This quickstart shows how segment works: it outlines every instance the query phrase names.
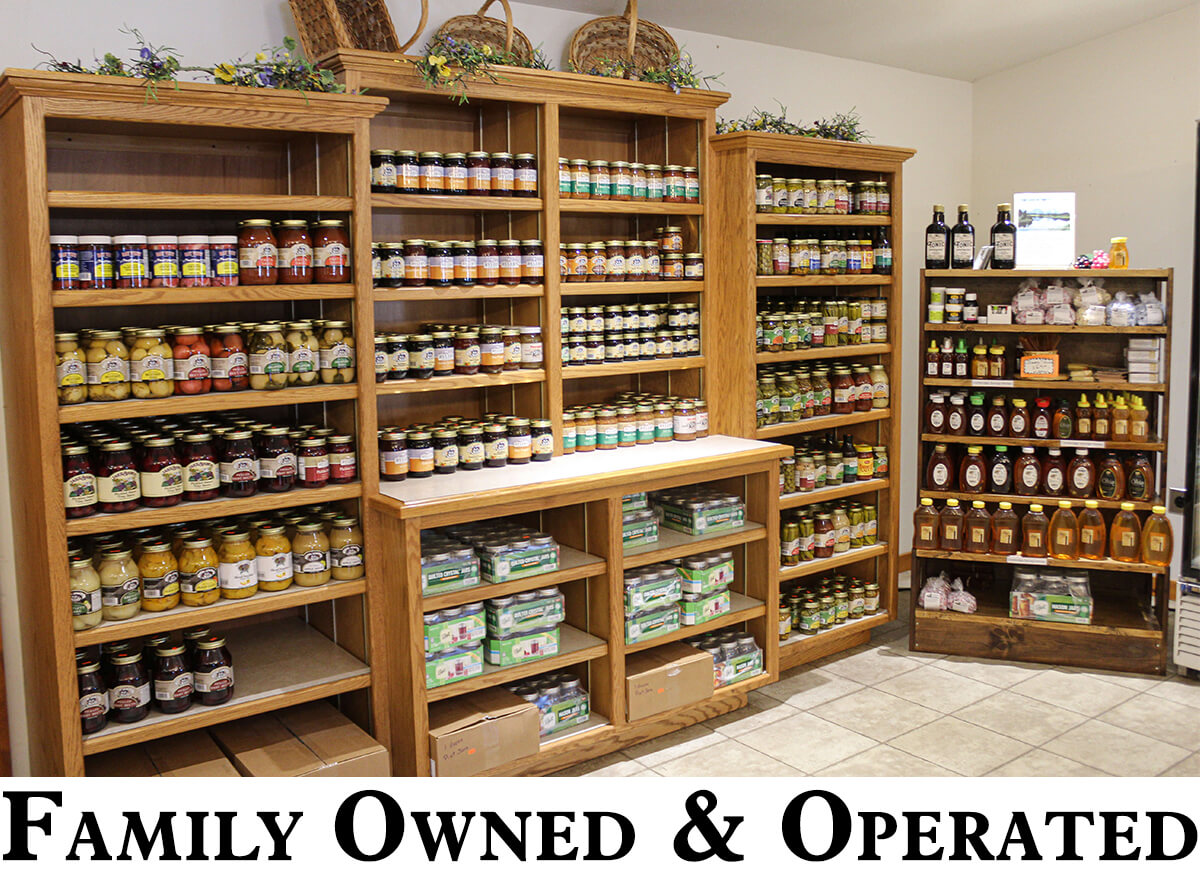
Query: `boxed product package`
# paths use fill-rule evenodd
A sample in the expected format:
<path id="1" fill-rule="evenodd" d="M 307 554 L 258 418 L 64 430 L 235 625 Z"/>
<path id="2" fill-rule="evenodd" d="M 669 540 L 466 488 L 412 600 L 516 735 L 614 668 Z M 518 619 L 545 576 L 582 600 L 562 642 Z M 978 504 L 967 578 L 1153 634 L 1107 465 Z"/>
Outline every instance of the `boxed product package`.
<path id="1" fill-rule="evenodd" d="M 426 655 L 426 688 L 433 688 L 482 674 L 483 660 L 482 642 L 477 641 L 465 645 Z"/>
<path id="2" fill-rule="evenodd" d="M 1027 569 L 1016 569 L 1014 573 L 1010 597 L 1010 617 L 1062 623 L 1091 624 L 1094 602 L 1091 594 L 1089 574 L 1085 571 L 1079 570 L 1062 571 L 1046 569 L 1039 572 Z"/>
<path id="3" fill-rule="evenodd" d="M 739 498 L 702 485 L 674 489 L 651 494 L 651 500 L 661 512 L 663 526 L 691 535 L 697 535 L 741 528 L 745 522 L 745 506 Z"/>
<path id="4" fill-rule="evenodd" d="M 549 628 L 563 621 L 565 617 L 565 597 L 555 586 L 510 596 L 491 599 L 485 602 L 487 635 L 492 638 L 499 638 L 532 630 Z"/>
<path id="5" fill-rule="evenodd" d="M 496 545 L 486 545 L 479 549 L 481 570 L 484 580 L 490 583 L 501 583 L 540 574 L 556 571 L 559 567 L 560 547 L 552 540 L 545 542 L 551 537 L 539 537 L 539 540 L 518 544 Z"/>
<path id="6" fill-rule="evenodd" d="M 671 603 L 663 606 L 627 616 L 625 623 L 625 641 L 630 644 L 647 641 L 681 629 L 681 610 L 678 603 Z"/>
<path id="7" fill-rule="evenodd" d="M 429 706 L 429 749 L 432 775 L 446 777 L 470 776 L 509 762 L 536 754 L 539 749 L 539 713 L 536 706 L 499 687 L 489 688 L 452 699 L 434 703 Z"/>
<path id="8" fill-rule="evenodd" d="M 422 544 L 421 569 L 422 593 L 428 595 L 450 592 L 475 586 L 481 584 L 480 563 L 472 549 L 457 545 L 450 545 L 434 542 L 427 544 L 424 540 Z"/>
<path id="9" fill-rule="evenodd" d="M 261 715 L 211 727 L 212 736 L 242 775 L 257 777 L 386 777 L 391 775 L 389 756 L 385 748 L 326 702 L 317 702 L 270 714 Z"/>
<path id="10" fill-rule="evenodd" d="M 541 709 L 541 724 L 540 735 L 547 736 L 587 722 L 590 715 L 589 696 L 585 693 L 573 697 L 557 700 L 549 704 L 545 709 Z"/>
<path id="11" fill-rule="evenodd" d="M 669 643 L 630 655 L 626 660 L 626 684 L 628 717 L 631 722 L 711 697 L 713 692 L 713 665 L 711 655 L 682 643 Z"/>
<path id="12" fill-rule="evenodd" d="M 623 513 L 622 524 L 622 541 L 624 549 L 656 543 L 659 539 L 659 521 L 655 513 L 647 509 L 639 509 Z"/>
<path id="13" fill-rule="evenodd" d="M 89 777 L 240 777 L 239 772 L 205 730 L 196 730 L 183 735 L 172 736 L 91 756 L 87 759 L 86 772 Z"/>
<path id="14" fill-rule="evenodd" d="M 579 677 L 571 673 L 563 673 L 555 675 L 546 675 L 507 687 L 515 694 L 538 708 L 540 715 L 540 735 L 545 737 L 587 722 L 590 715 L 589 695 L 583 688 Z"/>
<path id="15" fill-rule="evenodd" d="M 742 681 L 763 673 L 763 652 L 752 634 L 737 630 L 716 630 L 688 640 L 688 643 L 711 657 L 713 665 L 713 685 L 717 688 Z"/>
<path id="16" fill-rule="evenodd" d="M 559 651 L 560 635 L 560 628 L 556 625 L 548 628 L 530 630 L 501 638 L 488 638 L 483 641 L 484 658 L 488 664 L 498 666 L 511 666 L 556 655 Z"/>
<path id="17" fill-rule="evenodd" d="M 424 642 L 426 654 L 436 653 L 484 638 L 485 633 L 484 609 L 482 604 L 477 603 L 424 614 Z"/>
<path id="18" fill-rule="evenodd" d="M 709 594 L 726 587 L 734 581 L 734 567 L 732 550 L 698 555 L 673 561 L 680 579 L 683 592 L 689 594 Z"/>
<path id="19" fill-rule="evenodd" d="M 648 507 L 648 501 L 646 492 L 637 492 L 639 493 L 628 494 L 622 497 L 622 513 L 638 509 L 644 509 Z"/>
<path id="20" fill-rule="evenodd" d="M 685 594 L 680 603 L 682 624 L 686 626 L 701 624 L 728 613 L 731 609 L 731 597 L 727 588 L 708 594 Z"/>
<path id="21" fill-rule="evenodd" d="M 681 581 L 673 566 L 664 564 L 657 564 L 628 570 L 624 574 L 624 602 L 626 614 L 630 614 L 678 601 L 682 595 Z"/>

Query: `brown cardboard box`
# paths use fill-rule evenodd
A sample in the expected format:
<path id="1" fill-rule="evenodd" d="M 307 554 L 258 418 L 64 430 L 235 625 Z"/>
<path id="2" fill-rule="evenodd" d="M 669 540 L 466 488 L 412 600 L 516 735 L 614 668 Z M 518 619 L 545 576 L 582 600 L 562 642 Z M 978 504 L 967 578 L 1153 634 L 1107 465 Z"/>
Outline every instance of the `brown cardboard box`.
<path id="1" fill-rule="evenodd" d="M 183 734 L 168 737 L 144 744 L 145 751 L 160 775 L 166 777 L 240 777 L 238 771 L 209 735 L 202 729 Z"/>
<path id="2" fill-rule="evenodd" d="M 490 688 L 431 705 L 429 711 L 429 747 L 433 774 L 444 777 L 473 775 L 510 761 L 537 754 L 539 747 L 539 714 L 536 707 L 503 688 Z"/>
<path id="3" fill-rule="evenodd" d="M 157 777 L 159 773 L 142 744 L 105 752 L 86 758 L 86 774 L 90 777 Z"/>
<path id="4" fill-rule="evenodd" d="M 713 659 L 711 655 L 683 643 L 670 643 L 630 655 L 626 662 L 628 720 L 634 721 L 711 697 L 713 692 Z"/>
<path id="5" fill-rule="evenodd" d="M 387 751 L 326 702 L 320 702 L 272 714 L 266 714 L 213 727 L 210 732 L 241 774 L 254 777 L 361 776 L 390 776 L 390 764 Z"/>

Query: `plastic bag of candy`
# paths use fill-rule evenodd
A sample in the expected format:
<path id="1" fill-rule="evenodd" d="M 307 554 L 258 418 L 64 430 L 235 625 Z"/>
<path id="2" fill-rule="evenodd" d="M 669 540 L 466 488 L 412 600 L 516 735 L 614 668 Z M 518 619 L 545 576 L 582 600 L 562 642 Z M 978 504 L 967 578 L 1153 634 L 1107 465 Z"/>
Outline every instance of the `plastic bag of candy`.
<path id="1" fill-rule="evenodd" d="M 948 600 L 951 589 L 950 581 L 945 572 L 943 572 L 926 580 L 920 592 L 919 599 L 920 607 L 924 609 L 941 611 L 947 609 Z"/>
<path id="2" fill-rule="evenodd" d="M 1118 326 L 1122 327 L 1135 326 L 1136 308 L 1134 301 L 1123 291 L 1117 291 L 1112 300 L 1107 307 L 1107 321 L 1110 326 Z"/>
<path id="3" fill-rule="evenodd" d="M 1160 326 L 1165 324 L 1165 307 L 1154 293 L 1142 293 L 1135 305 L 1134 323 L 1139 326 Z"/>

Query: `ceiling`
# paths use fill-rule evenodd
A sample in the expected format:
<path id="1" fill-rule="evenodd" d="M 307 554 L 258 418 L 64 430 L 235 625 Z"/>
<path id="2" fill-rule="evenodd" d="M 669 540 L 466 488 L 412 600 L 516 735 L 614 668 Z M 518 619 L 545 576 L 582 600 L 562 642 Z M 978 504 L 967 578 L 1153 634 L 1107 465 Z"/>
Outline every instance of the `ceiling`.
<path id="1" fill-rule="evenodd" d="M 1012 67 L 1194 4 L 1194 0 L 946 0 L 640 0 L 639 14 L 663 26 L 806 50 L 969 81 Z M 623 7 L 620 0 L 524 0 L 535 5 L 598 15 L 619 15 Z"/>

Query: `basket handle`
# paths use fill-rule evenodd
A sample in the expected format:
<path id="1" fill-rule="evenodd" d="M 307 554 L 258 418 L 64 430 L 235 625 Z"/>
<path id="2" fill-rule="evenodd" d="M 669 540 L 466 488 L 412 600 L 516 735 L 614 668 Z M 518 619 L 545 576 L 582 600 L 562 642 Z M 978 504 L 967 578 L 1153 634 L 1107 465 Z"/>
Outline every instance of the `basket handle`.
<path id="1" fill-rule="evenodd" d="M 628 58 L 631 62 L 634 57 L 634 49 L 635 45 L 638 20 L 637 0 L 627 0 L 626 8 L 623 16 L 629 20 L 629 32 L 627 44 L 627 52 Z"/>
<path id="2" fill-rule="evenodd" d="M 506 32 L 505 49 L 505 54 L 511 54 L 514 35 L 513 17 L 511 8 L 508 0 L 500 0 L 505 13 Z M 487 0 L 475 15 L 482 18 L 485 12 L 492 4 L 496 0 Z"/>
<path id="3" fill-rule="evenodd" d="M 421 14 L 420 19 L 415 31 L 410 39 L 401 46 L 398 50 L 400 54 L 404 54 L 416 41 L 421 34 L 425 29 L 428 18 L 428 0 L 421 0 Z"/>

